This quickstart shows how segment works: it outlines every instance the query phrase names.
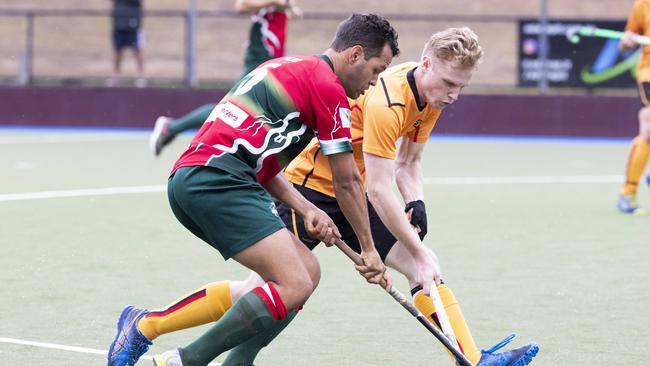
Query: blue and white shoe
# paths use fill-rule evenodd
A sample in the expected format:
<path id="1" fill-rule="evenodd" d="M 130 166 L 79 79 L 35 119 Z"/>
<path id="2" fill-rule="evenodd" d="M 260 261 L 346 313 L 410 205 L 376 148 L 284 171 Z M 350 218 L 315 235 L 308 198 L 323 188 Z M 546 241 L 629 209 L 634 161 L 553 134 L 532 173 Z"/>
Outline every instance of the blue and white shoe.
<path id="1" fill-rule="evenodd" d="M 636 195 L 620 195 L 617 202 L 617 208 L 623 213 L 637 215 L 643 215 L 647 212 L 637 204 Z"/>
<path id="2" fill-rule="evenodd" d="M 539 351 L 539 346 L 535 343 L 531 343 L 516 349 L 500 353 L 493 353 L 508 344 L 516 335 L 512 334 L 488 350 L 482 350 L 481 353 L 482 354 L 477 366 L 523 366 L 529 364 Z"/>
<path id="3" fill-rule="evenodd" d="M 117 333 L 115 338 L 111 344 L 108 353 L 108 366 L 133 366 L 144 353 L 146 353 L 152 342 L 145 337 L 137 327 L 138 322 L 142 317 L 148 313 L 148 310 L 135 308 L 132 304 L 123 309 L 117 324 Z"/>

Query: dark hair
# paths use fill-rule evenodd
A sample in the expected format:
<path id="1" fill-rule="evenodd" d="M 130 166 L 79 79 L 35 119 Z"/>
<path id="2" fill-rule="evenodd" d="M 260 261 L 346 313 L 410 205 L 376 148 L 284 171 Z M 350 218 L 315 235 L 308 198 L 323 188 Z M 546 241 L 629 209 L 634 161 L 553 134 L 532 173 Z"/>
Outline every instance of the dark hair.
<path id="1" fill-rule="evenodd" d="M 400 54 L 397 40 L 398 36 L 395 30 L 386 19 L 378 15 L 372 14 L 353 14 L 339 25 L 335 36 L 330 46 L 335 51 L 340 52 L 356 45 L 362 46 L 364 51 L 366 60 L 380 55 L 387 43 L 389 44 L 394 58 Z"/>

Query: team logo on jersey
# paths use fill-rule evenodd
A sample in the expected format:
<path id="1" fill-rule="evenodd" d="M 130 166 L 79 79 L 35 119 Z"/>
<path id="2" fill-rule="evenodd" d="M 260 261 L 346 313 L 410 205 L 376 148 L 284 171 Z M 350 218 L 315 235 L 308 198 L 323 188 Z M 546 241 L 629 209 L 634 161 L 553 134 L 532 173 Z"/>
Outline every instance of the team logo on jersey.
<path id="1" fill-rule="evenodd" d="M 249 115 L 244 111 L 235 105 L 230 102 L 225 102 L 227 103 L 217 105 L 208 118 L 208 121 L 213 121 L 217 118 L 234 128 L 238 128 L 246 119 Z"/>
<path id="2" fill-rule="evenodd" d="M 422 120 L 417 120 L 415 121 L 417 122 L 413 123 L 413 127 L 415 128 L 419 127 L 422 123 Z"/>
<path id="3" fill-rule="evenodd" d="M 339 117 L 341 121 L 342 127 L 347 128 L 351 128 L 351 121 L 350 117 L 351 113 L 351 110 L 347 108 L 340 108 L 338 109 L 339 113 Z"/>

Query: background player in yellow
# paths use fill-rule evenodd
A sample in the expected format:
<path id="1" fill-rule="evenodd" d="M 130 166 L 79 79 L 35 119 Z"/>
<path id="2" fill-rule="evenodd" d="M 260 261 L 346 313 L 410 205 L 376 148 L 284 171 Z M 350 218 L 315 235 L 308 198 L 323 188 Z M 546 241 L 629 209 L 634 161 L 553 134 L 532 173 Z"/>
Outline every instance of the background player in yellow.
<path id="1" fill-rule="evenodd" d="M 637 68 L 637 79 L 640 95 L 644 106 L 639 112 L 639 133 L 634 139 L 629 153 L 626 170 L 626 181 L 619 197 L 617 207 L 622 213 L 637 214 L 646 214 L 645 210 L 639 207 L 636 198 L 637 188 L 650 156 L 650 47 L 644 46 Z M 650 36 L 650 0 L 636 0 L 634 4 L 626 26 L 626 33 L 619 43 L 623 52 L 640 46 L 634 39 L 634 34 Z M 650 174 L 645 179 L 650 185 Z"/>

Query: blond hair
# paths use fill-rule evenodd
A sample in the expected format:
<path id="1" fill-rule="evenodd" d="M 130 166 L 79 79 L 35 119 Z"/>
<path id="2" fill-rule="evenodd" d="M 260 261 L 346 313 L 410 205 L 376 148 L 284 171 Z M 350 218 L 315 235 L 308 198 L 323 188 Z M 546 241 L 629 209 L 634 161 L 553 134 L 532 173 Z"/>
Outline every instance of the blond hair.
<path id="1" fill-rule="evenodd" d="M 478 64 L 484 52 L 478 42 L 478 36 L 468 27 L 461 28 L 450 28 L 433 34 L 429 40 L 425 44 L 422 56 L 436 56 L 438 59 L 456 62 L 460 67 L 473 68 Z"/>

